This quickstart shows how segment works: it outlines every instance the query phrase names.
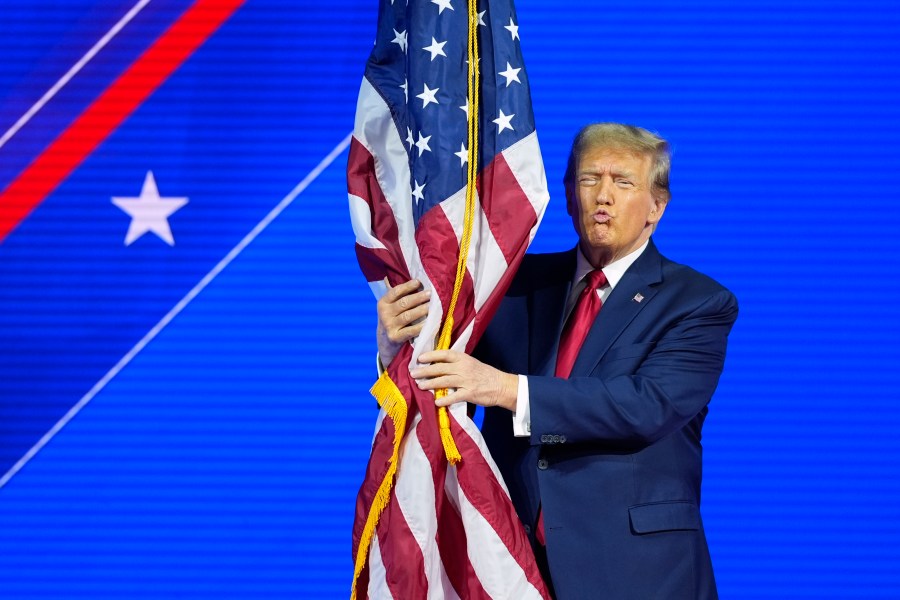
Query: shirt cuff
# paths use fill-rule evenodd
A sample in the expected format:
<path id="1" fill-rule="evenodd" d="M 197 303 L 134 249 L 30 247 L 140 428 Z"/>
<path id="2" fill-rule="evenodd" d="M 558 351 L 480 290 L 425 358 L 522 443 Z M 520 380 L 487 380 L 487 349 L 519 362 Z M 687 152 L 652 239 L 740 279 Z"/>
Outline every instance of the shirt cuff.
<path id="1" fill-rule="evenodd" d="M 513 432 L 515 437 L 526 437 L 530 436 L 531 429 L 530 424 L 530 412 L 529 393 L 527 379 L 526 375 L 518 375 L 518 385 L 516 411 L 513 416 Z"/>

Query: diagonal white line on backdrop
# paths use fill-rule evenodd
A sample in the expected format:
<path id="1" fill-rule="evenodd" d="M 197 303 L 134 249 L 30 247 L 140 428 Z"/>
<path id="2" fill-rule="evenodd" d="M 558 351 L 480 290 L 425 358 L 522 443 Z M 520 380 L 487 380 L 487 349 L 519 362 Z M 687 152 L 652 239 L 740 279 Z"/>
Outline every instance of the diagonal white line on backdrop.
<path id="1" fill-rule="evenodd" d="M 41 98 L 0 137 L 0 149 L 40 110 L 114 37 L 152 0 L 139 0 L 108 32 L 89 49 L 87 53 L 64 74 Z"/>
<path id="2" fill-rule="evenodd" d="M 353 134 L 348 134 L 299 184 L 275 207 L 208 273 L 126 354 L 36 443 L 0 478 L 0 489 L 18 472 L 45 446 L 120 372 L 204 289 L 264 230 L 349 146 Z"/>

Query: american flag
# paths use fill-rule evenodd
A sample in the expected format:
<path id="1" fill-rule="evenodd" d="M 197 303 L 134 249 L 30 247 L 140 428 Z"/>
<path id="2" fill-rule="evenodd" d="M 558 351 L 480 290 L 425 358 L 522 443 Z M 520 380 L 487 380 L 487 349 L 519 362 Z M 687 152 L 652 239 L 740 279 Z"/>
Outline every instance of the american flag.
<path id="1" fill-rule="evenodd" d="M 403 397 L 404 420 L 379 413 L 370 460 L 358 497 L 353 534 L 354 596 L 378 598 L 538 598 L 547 596 L 529 544 L 500 475 L 464 405 L 455 405 L 450 412 L 451 431 L 463 460 L 453 466 L 445 459 L 432 394 L 418 390 L 408 372 L 420 353 L 433 349 L 452 294 L 463 229 L 468 161 L 467 118 L 478 119 L 477 203 L 465 278 L 455 312 L 451 348 L 471 352 L 488 323 L 536 231 L 549 198 L 535 129 L 528 83 L 519 43 L 518 19 L 511 1 L 479 1 L 470 22 L 476 27 L 480 50 L 479 115 L 467 98 L 469 8 L 463 0 L 381 0 L 376 44 L 368 61 L 359 97 L 348 166 L 348 192 L 359 263 L 376 296 L 385 293 L 384 276 L 394 285 L 415 278 L 434 291 L 422 334 L 393 360 L 387 372 Z"/>

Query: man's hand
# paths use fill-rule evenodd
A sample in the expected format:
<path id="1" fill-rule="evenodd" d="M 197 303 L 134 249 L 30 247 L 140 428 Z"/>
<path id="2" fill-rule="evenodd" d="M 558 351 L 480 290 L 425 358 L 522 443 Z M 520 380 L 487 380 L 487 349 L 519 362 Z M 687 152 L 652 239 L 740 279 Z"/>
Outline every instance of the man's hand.
<path id="1" fill-rule="evenodd" d="M 424 318 L 428 313 L 428 304 L 431 294 L 429 290 L 421 290 L 421 283 L 416 280 L 411 280 L 392 288 L 385 277 L 388 290 L 377 303 L 378 325 L 376 334 L 379 354 L 382 364 L 386 367 L 393 361 L 403 344 L 419 335 L 423 326 Z"/>
<path id="2" fill-rule="evenodd" d="M 458 402 L 468 402 L 484 406 L 500 406 L 515 412 L 517 403 L 518 379 L 516 375 L 503 372 L 489 366 L 466 354 L 450 350 L 438 350 L 421 354 L 417 360 L 424 365 L 411 370 L 411 374 L 417 381 L 418 386 L 426 391 L 447 388 L 452 390 L 447 396 L 436 401 L 436 406 L 448 406 Z"/>

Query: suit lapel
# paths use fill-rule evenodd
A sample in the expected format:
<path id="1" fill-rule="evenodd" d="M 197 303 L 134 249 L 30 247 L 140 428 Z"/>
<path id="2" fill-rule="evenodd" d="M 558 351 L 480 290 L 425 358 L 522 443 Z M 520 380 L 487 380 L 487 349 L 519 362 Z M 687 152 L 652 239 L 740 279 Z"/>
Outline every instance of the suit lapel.
<path id="1" fill-rule="evenodd" d="M 625 273 L 605 302 L 592 326 L 573 366 L 572 376 L 581 376 L 590 374 L 614 342 L 639 313 L 650 303 L 657 292 L 657 284 L 662 281 L 661 256 L 651 240 L 647 248 Z"/>
<path id="2" fill-rule="evenodd" d="M 536 279 L 540 279 L 543 283 L 535 287 L 529 299 L 530 336 L 529 363 L 530 373 L 541 375 L 553 375 L 555 371 L 556 358 L 566 303 L 571 286 L 571 280 L 575 272 L 576 256 L 574 249 L 568 252 L 560 253 L 553 261 L 541 266 L 543 272 L 534 274 Z"/>

